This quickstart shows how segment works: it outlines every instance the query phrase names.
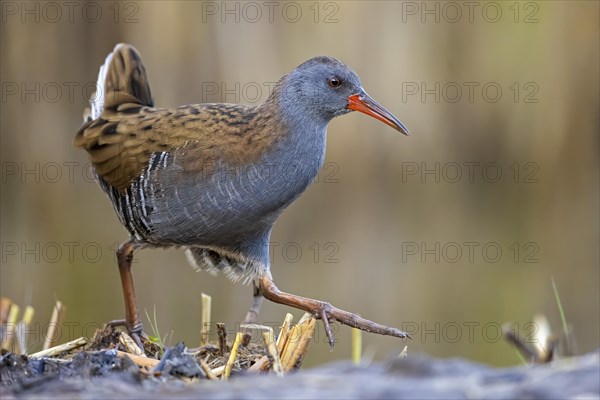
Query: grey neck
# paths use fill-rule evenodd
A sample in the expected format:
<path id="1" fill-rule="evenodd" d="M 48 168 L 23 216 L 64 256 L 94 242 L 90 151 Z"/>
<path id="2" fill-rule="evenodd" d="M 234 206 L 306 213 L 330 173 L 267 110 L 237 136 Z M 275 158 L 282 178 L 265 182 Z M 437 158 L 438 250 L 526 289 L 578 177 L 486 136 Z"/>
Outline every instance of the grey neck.
<path id="1" fill-rule="evenodd" d="M 326 129 L 331 118 L 324 116 L 320 110 L 307 106 L 306 99 L 299 98 L 297 94 L 292 93 L 294 89 L 293 85 L 279 85 L 269 100 L 276 102 L 279 110 L 278 117 L 281 123 L 282 129 L 286 129 L 286 134 L 281 136 L 278 142 L 266 156 L 266 163 L 273 163 L 275 170 L 282 173 L 275 176 L 276 186 L 280 188 L 282 199 L 286 198 L 288 204 L 297 198 L 315 178 L 322 166 L 325 157 L 326 143 Z"/>

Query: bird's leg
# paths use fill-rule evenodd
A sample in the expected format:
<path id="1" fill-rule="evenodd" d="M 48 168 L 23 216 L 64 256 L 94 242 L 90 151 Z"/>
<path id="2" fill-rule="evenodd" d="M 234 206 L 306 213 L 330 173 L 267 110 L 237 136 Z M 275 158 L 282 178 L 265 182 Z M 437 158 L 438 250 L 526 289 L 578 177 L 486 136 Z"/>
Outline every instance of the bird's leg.
<path id="1" fill-rule="evenodd" d="M 378 324 L 360 317 L 357 315 L 334 307 L 329 303 L 299 296 L 280 291 L 276 286 L 269 273 L 259 278 L 259 288 L 265 298 L 277 303 L 286 305 L 309 312 L 322 320 L 328 337 L 330 346 L 333 347 L 334 341 L 329 323 L 336 320 L 343 324 L 368 332 L 376 333 L 382 335 L 388 335 L 401 338 L 410 337 L 410 335 L 398 329 Z"/>
<path id="2" fill-rule="evenodd" d="M 253 324 L 255 323 L 262 304 L 264 298 L 259 287 L 257 285 L 255 281 L 253 284 L 253 300 L 244 320 L 243 324 Z M 244 335 L 242 339 L 242 344 L 245 348 L 249 344 L 252 336 L 250 330 L 251 329 L 244 329 Z"/>
<path id="3" fill-rule="evenodd" d="M 253 300 L 244 320 L 244 324 L 250 324 L 255 323 L 262 304 L 264 298 L 259 288 L 256 283 L 253 283 Z"/>
<path id="4" fill-rule="evenodd" d="M 133 280 L 131 272 L 131 265 L 133 258 L 134 247 L 132 243 L 128 241 L 120 245 L 116 252 L 125 303 L 126 315 L 125 322 L 125 326 L 136 343 L 143 352 L 142 339 L 147 339 L 144 333 L 142 324 L 139 318 L 134 289 Z"/>

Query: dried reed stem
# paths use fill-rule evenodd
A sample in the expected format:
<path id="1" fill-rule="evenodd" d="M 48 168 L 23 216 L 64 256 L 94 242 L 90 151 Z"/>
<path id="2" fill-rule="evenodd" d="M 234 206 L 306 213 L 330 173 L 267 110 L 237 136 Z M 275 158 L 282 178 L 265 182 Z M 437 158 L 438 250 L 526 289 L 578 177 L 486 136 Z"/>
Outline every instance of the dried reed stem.
<path id="1" fill-rule="evenodd" d="M 246 369 L 248 373 L 259 373 L 268 370 L 270 365 L 269 358 L 268 356 L 264 356 L 257 360 L 250 368 Z"/>
<path id="2" fill-rule="evenodd" d="M 225 368 L 222 378 L 223 380 L 227 380 L 230 376 L 233 365 L 237 356 L 238 350 L 244 335 L 242 332 L 237 332 L 236 337 L 234 342 L 227 362 Z"/>
<path id="3" fill-rule="evenodd" d="M 44 342 L 43 349 L 46 350 L 54 346 L 58 339 L 56 336 L 58 330 L 58 326 L 61 322 L 64 314 L 65 308 L 61 302 L 57 300 L 54 308 L 46 336 Z"/>
<path id="4" fill-rule="evenodd" d="M 119 337 L 119 342 L 124 346 L 128 353 L 131 353 L 138 356 L 145 357 L 146 357 L 143 351 L 131 337 L 130 335 L 125 332 L 121 331 Z"/>
<path id="5" fill-rule="evenodd" d="M 283 372 L 281 362 L 277 348 L 275 343 L 273 330 L 271 329 L 262 332 L 263 338 L 265 342 L 267 350 L 269 354 L 273 359 L 272 366 L 273 371 L 279 376 L 283 376 Z"/>
<path id="6" fill-rule="evenodd" d="M 316 318 L 311 313 L 306 313 L 301 319 L 297 325 L 293 327 L 290 333 L 287 345 L 282 356 L 282 363 L 283 371 L 287 372 L 300 365 L 304 356 L 308 349 L 315 328 Z"/>
<path id="7" fill-rule="evenodd" d="M 11 345 L 17 329 L 17 321 L 20 310 L 20 307 L 16 304 L 12 303 L 9 310 L 7 318 L 6 329 L 3 338 L 2 337 L 1 349 L 6 350 L 11 350 Z"/>
<path id="8" fill-rule="evenodd" d="M 280 355 L 284 350 L 285 346 L 289 337 L 290 329 L 291 324 L 293 320 L 293 314 L 287 313 L 285 317 L 278 336 L 276 346 L 277 344 L 277 349 Z"/>
<path id="9" fill-rule="evenodd" d="M 204 345 L 208 344 L 209 338 L 209 332 L 211 321 L 211 300 L 212 300 L 211 296 L 201 293 L 202 301 L 202 320 L 200 340 L 200 346 L 204 346 Z"/>
<path id="10" fill-rule="evenodd" d="M 139 367 L 145 368 L 149 370 L 159 364 L 160 360 L 149 358 L 145 356 L 141 356 L 134 354 L 126 352 L 121 351 L 117 351 L 117 355 L 122 358 L 127 357 L 131 359 L 131 361 Z"/>
<path id="11" fill-rule="evenodd" d="M 8 317 L 12 303 L 12 300 L 8 298 L 4 297 L 0 298 L 0 323 L 4 324 L 8 321 Z"/>
<path id="12" fill-rule="evenodd" d="M 211 370 L 213 374 L 217 377 L 222 376 L 225 370 L 225 366 L 222 366 L 215 368 Z"/>
<path id="13" fill-rule="evenodd" d="M 352 360 L 355 365 L 361 364 L 362 346 L 362 331 L 356 328 L 352 328 Z"/>
<path id="14" fill-rule="evenodd" d="M 51 357 L 59 354 L 73 349 L 79 347 L 83 346 L 88 343 L 88 338 L 82 337 L 72 341 L 40 351 L 31 355 L 30 357 L 33 358 Z"/>
<path id="15" fill-rule="evenodd" d="M 216 374 L 215 374 L 204 360 L 200 359 L 199 361 L 201 369 L 202 369 L 209 380 L 216 380 L 218 379 Z"/>
<path id="16" fill-rule="evenodd" d="M 218 342 L 219 348 L 219 356 L 222 356 L 221 357 L 225 355 L 227 351 L 227 335 L 226 328 L 224 323 L 218 323 L 216 324 L 217 328 Z"/>

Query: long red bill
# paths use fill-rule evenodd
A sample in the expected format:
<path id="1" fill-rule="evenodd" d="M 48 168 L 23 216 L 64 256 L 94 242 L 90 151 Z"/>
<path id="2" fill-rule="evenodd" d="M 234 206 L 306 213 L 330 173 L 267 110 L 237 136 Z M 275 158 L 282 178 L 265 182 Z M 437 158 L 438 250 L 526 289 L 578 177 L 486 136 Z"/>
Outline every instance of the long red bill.
<path id="1" fill-rule="evenodd" d="M 363 91 L 362 93 L 354 94 L 348 97 L 348 104 L 347 108 L 351 110 L 358 111 L 373 117 L 385 123 L 405 135 L 409 135 L 408 129 L 392 114 L 379 104 Z"/>

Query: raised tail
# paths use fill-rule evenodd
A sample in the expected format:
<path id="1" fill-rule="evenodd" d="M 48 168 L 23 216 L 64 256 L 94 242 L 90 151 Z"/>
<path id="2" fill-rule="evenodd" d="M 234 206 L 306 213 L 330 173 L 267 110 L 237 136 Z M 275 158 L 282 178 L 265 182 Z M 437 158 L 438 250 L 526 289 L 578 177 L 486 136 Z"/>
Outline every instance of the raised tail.
<path id="1" fill-rule="evenodd" d="M 128 186 L 134 176 L 138 176 L 145 162 L 138 163 L 135 157 L 123 150 L 127 141 L 136 141 L 136 131 L 127 125 L 122 123 L 131 114 L 142 112 L 142 107 L 153 107 L 153 102 L 144 66 L 136 49 L 128 44 L 118 44 L 108 56 L 100 69 L 97 85 L 97 93 L 93 95 L 90 101 L 91 107 L 84 114 L 84 123 L 77 132 L 73 142 L 75 146 L 87 150 L 96 172 L 104 181 L 120 190 Z"/>
<path id="2" fill-rule="evenodd" d="M 90 100 L 90 108 L 84 115 L 84 121 L 94 120 L 100 117 L 104 111 L 115 112 L 132 112 L 142 106 L 154 106 L 144 65 L 137 50 L 131 45 L 121 43 L 116 45 L 114 49 L 107 57 L 99 72 L 97 83 L 97 91 Z"/>

